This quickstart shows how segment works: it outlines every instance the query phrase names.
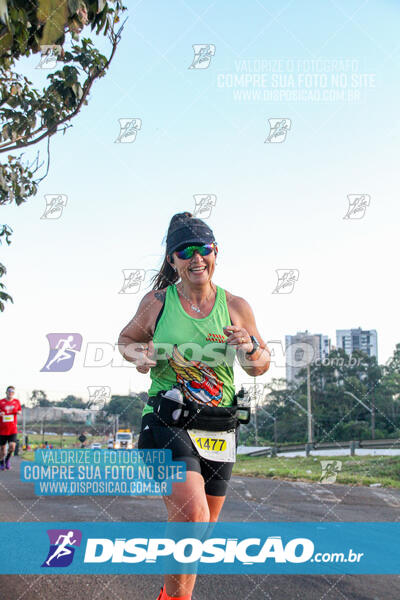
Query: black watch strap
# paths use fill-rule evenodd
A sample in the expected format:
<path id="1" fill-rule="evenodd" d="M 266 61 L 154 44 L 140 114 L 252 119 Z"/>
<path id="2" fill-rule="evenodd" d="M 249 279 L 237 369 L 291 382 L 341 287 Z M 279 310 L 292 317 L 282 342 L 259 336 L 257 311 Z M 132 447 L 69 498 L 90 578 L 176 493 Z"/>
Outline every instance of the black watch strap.
<path id="1" fill-rule="evenodd" d="M 259 342 L 258 341 L 254 336 L 250 336 L 251 339 L 253 344 L 253 349 L 249 352 L 245 354 L 248 356 L 250 356 L 256 352 L 260 346 Z"/>

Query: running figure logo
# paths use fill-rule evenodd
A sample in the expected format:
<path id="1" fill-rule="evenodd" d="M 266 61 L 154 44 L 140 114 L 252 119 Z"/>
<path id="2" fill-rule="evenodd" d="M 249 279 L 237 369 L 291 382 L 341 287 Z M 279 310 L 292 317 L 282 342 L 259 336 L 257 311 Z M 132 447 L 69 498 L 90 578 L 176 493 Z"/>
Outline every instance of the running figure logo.
<path id="1" fill-rule="evenodd" d="M 292 292 L 294 288 L 295 283 L 299 278 L 299 271 L 296 269 L 275 269 L 278 277 L 278 281 L 276 286 L 272 293 L 275 294 L 288 294 Z"/>
<path id="2" fill-rule="evenodd" d="M 118 294 L 130 294 L 137 293 L 140 289 L 141 283 L 145 280 L 146 271 L 143 269 L 122 269 L 124 279 L 122 287 Z"/>
<path id="3" fill-rule="evenodd" d="M 216 48 L 214 44 L 193 44 L 194 57 L 192 63 L 189 67 L 189 69 L 206 69 L 210 66 L 211 59 L 215 54 Z"/>
<path id="4" fill-rule="evenodd" d="M 171 357 L 167 355 L 169 364 L 176 373 L 177 382 L 181 384 L 184 397 L 189 400 L 215 406 L 219 405 L 222 399 L 223 393 L 223 382 L 217 376 L 214 370 L 204 363 L 200 361 L 186 360 L 180 352 L 175 343 Z"/>
<path id="5" fill-rule="evenodd" d="M 51 333 L 46 336 L 49 342 L 50 348 L 48 359 L 40 372 L 65 372 L 70 370 L 73 365 L 75 357 L 75 353 L 81 351 L 82 341 L 82 336 L 78 333 Z"/>
<path id="6" fill-rule="evenodd" d="M 342 466 L 342 461 L 338 460 L 320 460 L 322 472 L 319 483 L 335 483 L 338 474 L 341 470 Z"/>
<path id="7" fill-rule="evenodd" d="M 364 217 L 366 212 L 366 208 L 370 205 L 370 195 L 366 194 L 350 194 L 346 197 L 348 198 L 349 206 L 346 214 L 342 219 L 360 219 Z"/>
<path id="8" fill-rule="evenodd" d="M 82 537 L 82 532 L 79 530 L 69 530 L 51 529 L 53 530 L 47 530 L 48 537 L 49 535 L 50 546 L 47 557 L 41 567 L 66 567 L 71 564 L 74 556 L 75 548 L 80 546 Z"/>
<path id="9" fill-rule="evenodd" d="M 194 216 L 203 219 L 210 217 L 211 213 L 213 207 L 215 207 L 217 198 L 215 194 L 196 194 L 193 196 L 195 203 Z"/>
<path id="10" fill-rule="evenodd" d="M 287 118 L 282 118 L 278 119 L 274 118 L 272 119 L 268 119 L 270 130 L 269 134 L 264 143 L 281 143 L 285 141 L 288 132 L 291 128 L 291 120 Z"/>
<path id="11" fill-rule="evenodd" d="M 41 58 L 40 62 L 36 67 L 36 69 L 51 69 L 57 67 L 57 62 L 61 53 L 62 47 L 59 45 L 40 45 L 41 53 Z"/>
<path id="12" fill-rule="evenodd" d="M 137 133 L 141 128 L 142 124 L 142 120 L 139 118 L 119 118 L 120 131 L 115 143 L 133 143 L 136 139 Z"/>
<path id="13" fill-rule="evenodd" d="M 89 392 L 89 396 L 90 406 L 103 407 L 110 400 L 111 396 L 111 387 L 107 386 L 86 386 Z"/>
<path id="14" fill-rule="evenodd" d="M 67 203 L 67 196 L 64 194 L 46 194 L 45 197 L 46 203 L 46 207 L 41 219 L 58 219 L 61 217 L 63 210 Z"/>

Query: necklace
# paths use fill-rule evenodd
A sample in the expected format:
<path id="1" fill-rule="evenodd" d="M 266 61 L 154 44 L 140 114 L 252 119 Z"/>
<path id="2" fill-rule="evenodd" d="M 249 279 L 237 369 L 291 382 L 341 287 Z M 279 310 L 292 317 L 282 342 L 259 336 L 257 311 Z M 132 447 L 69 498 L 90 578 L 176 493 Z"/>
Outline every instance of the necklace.
<path id="1" fill-rule="evenodd" d="M 176 287 L 178 294 L 184 297 L 190 304 L 190 308 L 197 313 L 201 313 L 202 312 L 198 306 L 194 305 L 186 295 Z M 213 284 L 211 284 L 211 292 L 207 297 L 205 300 L 205 302 L 207 302 L 211 295 L 215 290 L 214 289 Z"/>

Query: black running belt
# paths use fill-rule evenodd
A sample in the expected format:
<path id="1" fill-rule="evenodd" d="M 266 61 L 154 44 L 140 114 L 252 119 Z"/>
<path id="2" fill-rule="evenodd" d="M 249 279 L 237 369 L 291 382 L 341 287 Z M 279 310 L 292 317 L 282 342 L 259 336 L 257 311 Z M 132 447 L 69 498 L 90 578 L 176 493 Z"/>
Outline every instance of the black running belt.
<path id="1" fill-rule="evenodd" d="M 236 427 L 238 423 L 236 416 L 237 407 L 236 402 L 236 396 L 233 405 L 220 407 L 209 406 L 190 400 L 186 400 L 184 405 L 182 413 L 177 420 L 174 420 L 172 413 L 176 408 L 177 404 L 164 397 L 166 390 L 162 390 L 155 396 L 148 398 L 147 404 L 154 408 L 154 416 L 158 419 L 160 426 L 167 426 L 180 427 L 185 429 L 192 428 L 213 431 L 227 431 Z"/>

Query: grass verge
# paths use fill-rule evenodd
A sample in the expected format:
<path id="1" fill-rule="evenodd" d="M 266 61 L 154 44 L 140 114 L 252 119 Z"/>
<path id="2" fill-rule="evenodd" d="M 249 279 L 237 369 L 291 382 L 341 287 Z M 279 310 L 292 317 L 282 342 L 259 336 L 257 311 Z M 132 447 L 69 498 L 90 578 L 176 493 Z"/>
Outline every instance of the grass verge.
<path id="1" fill-rule="evenodd" d="M 322 473 L 321 461 L 341 461 L 341 469 L 337 471 L 336 483 L 343 484 L 363 485 L 368 486 L 375 483 L 379 483 L 384 487 L 391 487 L 400 488 L 400 456 L 342 456 L 336 457 L 316 456 L 287 458 L 279 456 L 275 457 L 256 457 L 238 456 L 237 461 L 234 466 L 233 475 L 244 475 L 269 478 L 308 481 L 320 482 Z"/>

